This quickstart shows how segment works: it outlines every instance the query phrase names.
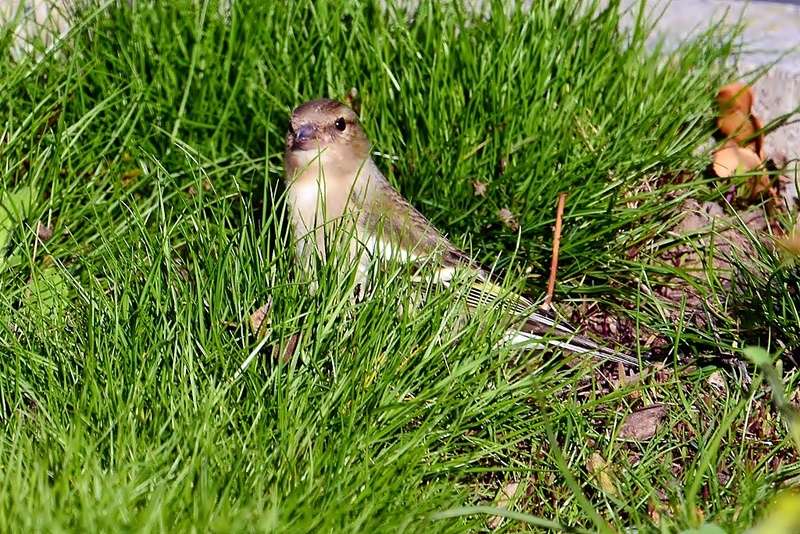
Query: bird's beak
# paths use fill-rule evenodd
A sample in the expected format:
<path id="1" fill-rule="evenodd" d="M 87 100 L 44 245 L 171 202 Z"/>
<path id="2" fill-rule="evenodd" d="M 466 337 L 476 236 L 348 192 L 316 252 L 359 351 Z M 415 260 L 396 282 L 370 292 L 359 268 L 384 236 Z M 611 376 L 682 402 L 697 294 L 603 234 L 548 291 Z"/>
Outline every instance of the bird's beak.
<path id="1" fill-rule="evenodd" d="M 316 126 L 309 124 L 304 124 L 293 130 L 291 149 L 294 150 L 304 150 L 309 148 L 310 142 L 316 137 Z"/>

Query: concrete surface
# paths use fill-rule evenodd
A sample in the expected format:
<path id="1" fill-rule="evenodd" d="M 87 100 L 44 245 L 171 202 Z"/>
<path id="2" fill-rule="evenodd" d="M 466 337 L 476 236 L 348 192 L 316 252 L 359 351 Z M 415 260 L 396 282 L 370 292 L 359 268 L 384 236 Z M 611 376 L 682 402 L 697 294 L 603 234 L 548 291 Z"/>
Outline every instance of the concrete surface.
<path id="1" fill-rule="evenodd" d="M 16 41 L 11 53 L 17 58 L 30 52 L 36 39 L 40 39 L 47 46 L 52 45 L 58 36 L 69 30 L 69 15 L 73 0 L 0 0 L 0 24 L 14 24 Z"/>
<path id="2" fill-rule="evenodd" d="M 754 2 L 743 2 L 739 0 L 673 0 L 670 4 L 663 0 L 652 0 L 648 8 L 652 14 L 663 13 L 656 26 L 656 34 L 669 42 L 677 43 L 719 21 L 725 26 L 732 27 L 742 20 L 745 24 L 743 36 L 744 48 L 737 61 L 737 68 L 742 80 L 747 80 L 750 73 L 763 66 L 772 64 L 767 73 L 754 84 L 756 99 L 754 111 L 766 124 L 782 115 L 798 111 L 800 107 L 800 4 L 800 0 L 784 3 L 760 1 Z M 789 124 L 770 134 L 765 141 L 765 155 L 780 165 L 788 162 L 791 178 L 799 172 L 796 160 L 800 159 L 800 114 L 793 124 Z"/>

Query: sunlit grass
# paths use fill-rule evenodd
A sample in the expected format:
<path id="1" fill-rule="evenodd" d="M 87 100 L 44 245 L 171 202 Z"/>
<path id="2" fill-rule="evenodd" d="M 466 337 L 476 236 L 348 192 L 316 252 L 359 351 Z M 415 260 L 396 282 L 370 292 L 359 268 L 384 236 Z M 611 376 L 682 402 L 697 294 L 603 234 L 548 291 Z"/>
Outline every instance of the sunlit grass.
<path id="1" fill-rule="evenodd" d="M 497 4 L 486 19 L 460 6 L 425 2 L 412 15 L 374 2 L 267 2 L 238 0 L 228 14 L 213 2 L 157 2 L 84 9 L 75 28 L 57 47 L 15 63 L 7 50 L 0 62 L 0 163 L 3 173 L 0 206 L 0 531 L 185 531 L 460 531 L 486 528 L 486 516 L 473 506 L 493 506 L 499 489 L 510 480 L 524 482 L 503 529 L 524 521 L 589 529 L 679 529 L 710 520 L 736 532 L 753 523 L 778 486 L 800 473 L 785 430 L 769 411 L 769 397 L 736 365 L 722 367 L 723 390 L 709 382 L 714 366 L 684 367 L 697 353 L 726 354 L 747 335 L 726 312 L 748 298 L 763 319 L 754 330 L 761 339 L 797 340 L 796 307 L 786 297 L 756 302 L 757 277 L 730 294 L 712 275 L 693 280 L 653 257 L 680 240 L 667 233 L 684 197 L 717 198 L 719 191 L 700 175 L 707 162 L 692 154 L 713 129 L 713 98 L 736 37 L 709 32 L 669 53 L 645 47 L 646 24 L 620 34 L 618 5 L 578 7 L 576 2 L 535 2 L 531 12 Z M 322 96 L 341 98 L 357 87 L 363 121 L 389 179 L 455 241 L 536 295 L 545 285 L 556 196 L 568 192 L 556 302 L 596 301 L 670 340 L 667 369 L 614 389 L 616 369 L 573 368 L 551 355 L 502 349 L 498 315 L 491 311 L 460 321 L 457 288 L 434 295 L 416 309 L 398 307 L 415 291 L 405 273 L 382 272 L 366 301 L 354 304 L 351 283 L 327 268 L 314 295 L 296 278 L 281 186 L 283 138 L 289 111 L 303 100 Z M 646 290 L 675 274 L 693 281 L 719 322 L 712 330 Z M 615 438 L 627 413 L 652 402 L 668 405 L 667 417 L 650 441 L 626 444 Z M 259 341 L 249 329 L 249 313 L 270 300 L 269 341 L 240 379 L 232 378 Z M 601 454 L 612 470 L 616 493 L 603 490 L 586 466 L 592 454 Z M 659 179 L 682 170 L 699 175 L 689 184 L 654 189 Z M 500 208 L 511 209 L 521 228 L 514 233 L 496 215 Z M 287 362 L 276 355 L 299 333 L 297 349 Z M 778 268 L 770 250 L 759 249 L 759 267 Z M 795 274 L 780 270 L 781 285 L 797 287 Z M 473 194 L 475 180 L 488 184 L 485 197 Z M 39 221 L 53 236 L 36 238 Z"/>

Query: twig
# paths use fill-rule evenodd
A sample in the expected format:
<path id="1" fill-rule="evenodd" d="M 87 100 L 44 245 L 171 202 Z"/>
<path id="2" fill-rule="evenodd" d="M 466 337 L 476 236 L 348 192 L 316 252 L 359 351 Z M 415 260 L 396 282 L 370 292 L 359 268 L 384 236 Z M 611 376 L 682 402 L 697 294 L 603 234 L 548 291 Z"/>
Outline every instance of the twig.
<path id="1" fill-rule="evenodd" d="M 554 294 L 557 273 L 559 254 L 563 214 L 566 197 L 566 193 L 561 193 L 558 199 L 553 242 L 551 263 L 546 295 L 544 303 L 544 307 L 549 308 Z"/>

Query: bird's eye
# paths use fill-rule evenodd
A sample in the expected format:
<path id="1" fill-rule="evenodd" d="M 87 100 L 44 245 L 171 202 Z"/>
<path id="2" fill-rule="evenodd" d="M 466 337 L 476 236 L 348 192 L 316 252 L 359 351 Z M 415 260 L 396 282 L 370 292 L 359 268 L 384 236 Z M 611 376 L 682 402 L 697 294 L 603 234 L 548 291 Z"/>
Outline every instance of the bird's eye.
<path id="1" fill-rule="evenodd" d="M 346 129 L 346 122 L 344 118 L 340 117 L 334 122 L 334 125 L 338 131 L 343 131 Z"/>

